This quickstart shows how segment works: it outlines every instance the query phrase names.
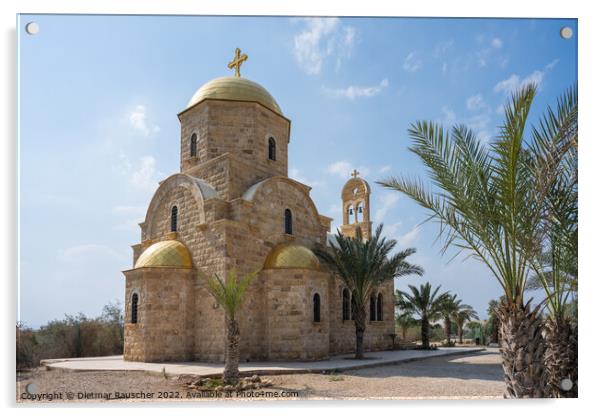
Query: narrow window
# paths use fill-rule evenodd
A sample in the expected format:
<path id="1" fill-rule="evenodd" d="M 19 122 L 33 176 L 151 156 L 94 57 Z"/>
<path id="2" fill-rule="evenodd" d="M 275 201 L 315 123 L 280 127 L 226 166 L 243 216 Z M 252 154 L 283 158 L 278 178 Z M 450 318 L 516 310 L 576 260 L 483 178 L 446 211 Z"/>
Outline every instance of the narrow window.
<path id="1" fill-rule="evenodd" d="M 376 310 L 377 320 L 379 321 L 383 321 L 383 298 L 382 294 L 379 293 L 377 297 L 377 306 Z"/>
<path id="2" fill-rule="evenodd" d="M 135 293 L 132 295 L 131 306 L 131 323 L 136 324 L 138 321 L 138 295 L 139 294 Z"/>
<path id="3" fill-rule="evenodd" d="M 284 214 L 285 234 L 289 234 L 292 235 L 293 233 L 292 213 L 290 209 L 286 208 Z"/>
<path id="4" fill-rule="evenodd" d="M 370 321 L 374 321 L 377 320 L 376 313 L 376 300 L 374 295 L 371 295 L 370 298 Z"/>
<path id="5" fill-rule="evenodd" d="M 276 143 L 274 138 L 272 137 L 270 137 L 268 143 L 268 155 L 269 159 L 275 161 L 276 159 Z"/>
<path id="6" fill-rule="evenodd" d="M 349 290 L 345 288 L 343 291 L 342 312 L 342 317 L 343 321 L 351 319 L 350 318 L 350 295 Z"/>
<path id="7" fill-rule="evenodd" d="M 171 210 L 171 231 L 173 232 L 177 231 L 177 224 L 178 210 L 177 206 L 173 206 Z"/>
<path id="8" fill-rule="evenodd" d="M 320 322 L 320 297 L 318 293 L 315 293 L 313 297 L 313 321 L 316 322 Z"/>
<path id="9" fill-rule="evenodd" d="M 190 139 L 190 157 L 195 157 L 197 154 L 197 137 L 196 133 L 192 135 Z"/>

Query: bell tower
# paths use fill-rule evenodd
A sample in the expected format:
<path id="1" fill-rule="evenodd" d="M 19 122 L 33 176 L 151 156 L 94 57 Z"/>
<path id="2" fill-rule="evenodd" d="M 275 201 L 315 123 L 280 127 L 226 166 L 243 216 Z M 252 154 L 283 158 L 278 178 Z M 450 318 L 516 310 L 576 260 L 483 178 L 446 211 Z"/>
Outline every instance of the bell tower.
<path id="1" fill-rule="evenodd" d="M 341 227 L 341 233 L 348 237 L 355 237 L 356 233 L 356 228 L 360 228 L 363 238 L 366 239 L 370 237 L 372 233 L 372 223 L 370 219 L 370 195 L 371 191 L 368 183 L 359 176 L 359 172 L 355 169 L 351 174 L 352 178 L 347 181 L 342 190 L 341 196 L 342 200 L 343 224 Z"/>

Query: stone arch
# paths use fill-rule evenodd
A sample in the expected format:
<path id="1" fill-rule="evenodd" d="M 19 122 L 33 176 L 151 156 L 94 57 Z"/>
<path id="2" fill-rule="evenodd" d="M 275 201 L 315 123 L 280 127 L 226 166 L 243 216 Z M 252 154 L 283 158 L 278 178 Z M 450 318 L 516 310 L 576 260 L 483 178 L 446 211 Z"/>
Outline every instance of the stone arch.
<path id="1" fill-rule="evenodd" d="M 285 183 L 300 191 L 305 197 L 307 205 L 312 212 L 317 223 L 320 223 L 319 219 L 320 217 L 319 213 L 312 199 L 309 195 L 309 191 L 311 188 L 290 178 L 283 176 L 274 176 L 256 183 L 247 189 L 242 196 L 242 199 L 253 202 L 255 198 L 267 184 L 280 182 Z"/>
<path id="2" fill-rule="evenodd" d="M 153 217 L 158 214 L 157 210 L 163 200 L 168 197 L 173 190 L 180 186 L 190 191 L 197 205 L 199 225 L 205 222 L 204 200 L 217 197 L 217 192 L 208 184 L 200 179 L 185 174 L 177 173 L 169 177 L 160 183 L 159 187 L 153 196 L 149 205 L 144 222 L 145 228 L 145 234 L 149 236 L 152 235 Z"/>

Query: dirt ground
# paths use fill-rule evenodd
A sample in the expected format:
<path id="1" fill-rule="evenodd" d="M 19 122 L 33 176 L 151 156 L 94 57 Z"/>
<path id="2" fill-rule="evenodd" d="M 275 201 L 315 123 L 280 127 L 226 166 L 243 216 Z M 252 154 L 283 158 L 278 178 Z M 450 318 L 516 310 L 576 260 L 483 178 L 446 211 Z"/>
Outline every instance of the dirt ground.
<path id="1" fill-rule="evenodd" d="M 243 397 L 233 393 L 231 398 L 225 393 L 211 395 L 187 388 L 184 379 L 140 372 L 105 371 L 99 372 L 73 372 L 58 370 L 46 371 L 43 367 L 17 375 L 17 403 L 47 403 L 51 401 L 70 402 L 163 401 L 212 400 L 235 399 L 241 400 L 356 399 L 373 399 L 502 398 L 504 386 L 500 354 L 493 350 L 468 355 L 434 358 L 406 363 L 330 374 L 301 374 L 270 376 L 262 376 L 273 381 L 273 388 L 245 392 Z"/>

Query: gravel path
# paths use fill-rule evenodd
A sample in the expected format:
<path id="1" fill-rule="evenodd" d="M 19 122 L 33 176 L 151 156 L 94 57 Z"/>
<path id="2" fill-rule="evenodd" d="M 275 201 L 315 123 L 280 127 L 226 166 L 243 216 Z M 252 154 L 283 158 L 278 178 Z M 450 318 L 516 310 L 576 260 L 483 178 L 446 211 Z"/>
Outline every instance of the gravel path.
<path id="1" fill-rule="evenodd" d="M 255 397 L 243 397 L 243 399 L 319 399 L 452 398 L 502 398 L 504 387 L 500 356 L 494 349 L 469 355 L 442 357 L 394 365 L 342 372 L 338 374 L 303 374 L 267 376 L 274 384 L 273 388 L 255 392 Z M 176 377 L 169 377 L 141 372 L 102 371 L 94 372 L 73 372 L 58 370 L 49 371 L 39 368 L 31 372 L 20 374 L 17 379 L 17 401 L 23 403 L 58 401 L 78 402 L 85 401 L 174 401 L 207 399 L 212 400 L 216 397 L 198 397 L 198 392 L 186 388 L 183 381 Z M 29 390 L 34 396 L 25 396 L 26 386 L 31 383 L 35 384 Z"/>

